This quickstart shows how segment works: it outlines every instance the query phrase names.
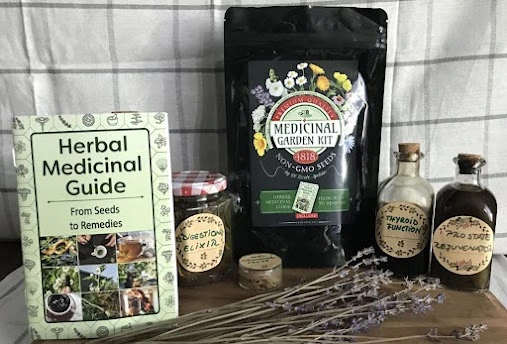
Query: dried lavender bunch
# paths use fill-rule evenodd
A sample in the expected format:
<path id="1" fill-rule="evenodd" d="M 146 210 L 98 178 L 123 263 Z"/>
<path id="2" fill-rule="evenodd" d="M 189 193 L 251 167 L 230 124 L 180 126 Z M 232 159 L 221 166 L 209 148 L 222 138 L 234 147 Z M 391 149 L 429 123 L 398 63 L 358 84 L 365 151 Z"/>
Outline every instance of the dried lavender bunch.
<path id="1" fill-rule="evenodd" d="M 408 337 L 390 338 L 371 337 L 363 334 L 380 325 L 387 317 L 401 314 L 406 312 L 423 313 L 432 309 L 433 304 L 444 302 L 444 294 L 435 295 L 429 292 L 441 287 L 438 280 L 421 277 L 414 280 L 406 279 L 396 291 L 387 287 L 401 283 L 391 281 L 391 272 L 378 269 L 377 265 L 385 261 L 385 257 L 375 257 L 373 248 L 366 248 L 358 253 L 342 267 L 337 267 L 330 272 L 312 281 L 283 290 L 263 294 L 221 307 L 187 314 L 178 318 L 148 326 L 142 329 L 92 341 L 90 343 L 114 344 L 131 343 L 148 344 L 177 343 L 181 344 L 198 343 L 216 344 L 237 343 L 247 344 L 268 343 L 346 343 L 350 342 L 371 343 L 383 343 L 420 338 L 432 340 L 450 339 L 469 341 L 479 339 L 479 333 L 486 329 L 485 325 L 470 326 L 461 331 L 456 331 L 449 335 L 438 335 L 435 329 L 425 334 Z"/>

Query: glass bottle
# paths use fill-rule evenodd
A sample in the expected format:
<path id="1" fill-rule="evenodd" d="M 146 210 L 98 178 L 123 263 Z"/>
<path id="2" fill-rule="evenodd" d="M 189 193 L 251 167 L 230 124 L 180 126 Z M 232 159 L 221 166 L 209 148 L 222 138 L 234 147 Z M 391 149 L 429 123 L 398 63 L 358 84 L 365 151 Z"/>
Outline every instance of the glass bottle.
<path id="1" fill-rule="evenodd" d="M 377 193 L 377 197 L 378 197 L 384 188 L 387 184 L 396 174 L 395 174 L 388 176 L 388 177 L 379 183 Z M 395 154 L 397 154 L 396 152 Z"/>
<path id="2" fill-rule="evenodd" d="M 431 275 L 439 278 L 443 284 L 450 288 L 469 291 L 484 291 L 489 288 L 494 235 L 497 212 L 497 204 L 494 196 L 481 182 L 480 178 L 481 168 L 487 163 L 480 155 L 468 154 L 459 154 L 454 160 L 457 166 L 456 181 L 447 185 L 440 190 L 436 198 L 434 230 L 432 244 Z"/>
<path id="3" fill-rule="evenodd" d="M 234 265 L 232 254 L 231 222 L 232 212 L 232 198 L 227 191 L 227 179 L 221 174 L 205 171 L 181 171 L 173 174 L 174 215 L 175 219 L 175 234 L 178 275 L 178 282 L 180 286 L 194 286 L 225 279 L 232 272 Z"/>
<path id="4" fill-rule="evenodd" d="M 433 210 L 434 192 L 430 184 L 419 175 L 420 160 L 425 156 L 420 151 L 420 145 L 416 143 L 401 143 L 399 147 L 399 152 L 395 153 L 397 160 L 397 169 L 395 175 L 389 178 L 380 192 L 378 198 L 375 232 L 377 249 L 381 255 L 387 255 L 387 261 L 383 267 L 392 271 L 397 277 L 414 276 L 428 273 L 431 227 Z"/>
<path id="5" fill-rule="evenodd" d="M 377 199 L 383 189 L 386 185 L 396 174 L 396 172 L 397 166 L 394 166 L 395 167 L 395 171 L 379 183 L 377 189 Z M 394 152 L 393 154 L 396 158 L 398 156 L 398 152 Z M 397 161 L 396 164 L 397 165 Z"/>

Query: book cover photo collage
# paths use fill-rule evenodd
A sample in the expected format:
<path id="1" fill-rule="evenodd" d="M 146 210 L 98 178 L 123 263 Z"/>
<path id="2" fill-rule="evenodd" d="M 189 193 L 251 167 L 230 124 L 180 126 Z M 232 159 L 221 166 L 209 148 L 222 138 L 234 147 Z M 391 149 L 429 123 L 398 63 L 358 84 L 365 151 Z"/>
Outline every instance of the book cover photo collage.
<path id="1" fill-rule="evenodd" d="M 159 307 L 157 268 L 154 235 L 154 231 L 139 231 L 135 232 L 113 233 L 90 235 L 47 237 L 40 237 L 40 255 L 42 266 L 42 282 L 45 318 L 47 322 L 90 321 L 112 319 L 133 316 L 158 313 Z"/>

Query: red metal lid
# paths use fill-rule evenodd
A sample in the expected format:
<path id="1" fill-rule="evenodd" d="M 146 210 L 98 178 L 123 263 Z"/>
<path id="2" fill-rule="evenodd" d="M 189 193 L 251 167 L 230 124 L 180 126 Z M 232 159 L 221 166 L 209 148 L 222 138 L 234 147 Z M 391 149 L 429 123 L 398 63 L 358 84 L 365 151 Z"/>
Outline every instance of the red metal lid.
<path id="1" fill-rule="evenodd" d="M 227 181 L 225 176 L 219 173 L 215 173 L 208 171 L 182 171 L 173 173 L 172 177 L 173 195 L 176 196 L 201 196 L 213 194 L 226 190 L 227 186 Z"/>

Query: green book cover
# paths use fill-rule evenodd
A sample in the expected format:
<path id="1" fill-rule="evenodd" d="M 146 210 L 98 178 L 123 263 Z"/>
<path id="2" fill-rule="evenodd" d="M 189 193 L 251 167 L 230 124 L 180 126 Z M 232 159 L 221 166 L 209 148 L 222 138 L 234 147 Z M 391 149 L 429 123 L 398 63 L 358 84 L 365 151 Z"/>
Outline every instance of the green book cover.
<path id="1" fill-rule="evenodd" d="M 178 309 L 176 261 L 174 253 L 173 222 L 173 209 L 167 113 L 114 113 L 44 116 L 16 116 L 13 121 L 14 146 L 26 287 L 26 297 L 31 335 L 35 339 L 62 339 L 103 337 L 177 316 Z"/>

